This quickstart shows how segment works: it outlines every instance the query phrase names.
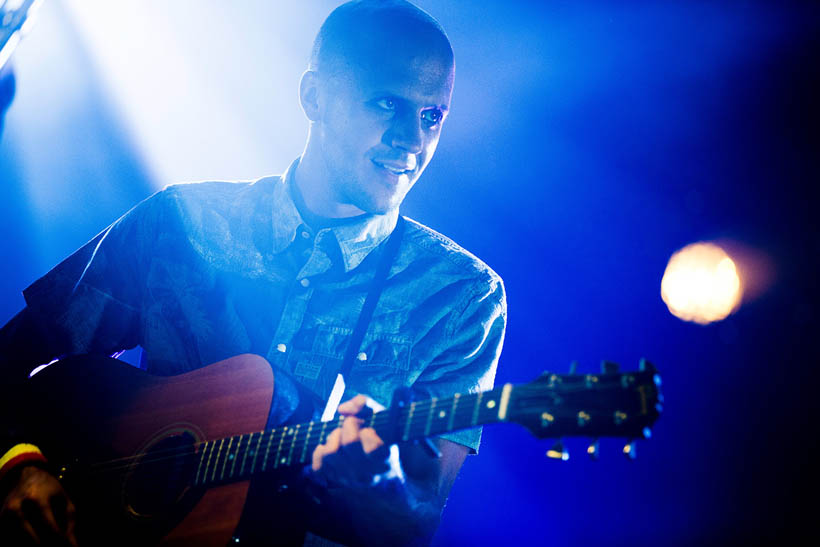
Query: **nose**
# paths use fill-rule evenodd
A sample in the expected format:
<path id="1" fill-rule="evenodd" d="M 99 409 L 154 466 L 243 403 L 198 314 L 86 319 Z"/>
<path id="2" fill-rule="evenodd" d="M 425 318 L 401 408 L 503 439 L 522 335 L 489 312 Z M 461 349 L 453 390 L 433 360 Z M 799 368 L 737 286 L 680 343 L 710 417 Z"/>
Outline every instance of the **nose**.
<path id="1" fill-rule="evenodd" d="M 401 149 L 413 154 L 417 154 L 422 151 L 423 143 L 423 131 L 421 125 L 421 118 L 415 113 L 403 116 L 396 116 L 392 125 L 388 133 L 388 143 L 391 147 Z"/>

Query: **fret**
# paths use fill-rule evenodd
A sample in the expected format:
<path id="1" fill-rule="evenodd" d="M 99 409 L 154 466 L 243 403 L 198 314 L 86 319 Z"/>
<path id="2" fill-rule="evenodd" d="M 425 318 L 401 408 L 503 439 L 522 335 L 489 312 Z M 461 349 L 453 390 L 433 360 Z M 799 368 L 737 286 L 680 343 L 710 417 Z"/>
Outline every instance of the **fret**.
<path id="1" fill-rule="evenodd" d="M 246 463 L 248 455 L 251 451 L 251 446 L 253 439 L 255 433 L 251 433 L 246 446 L 244 454 L 242 463 L 240 469 L 239 476 L 243 476 Z"/>
<path id="2" fill-rule="evenodd" d="M 250 472 L 252 475 L 255 471 L 255 467 L 257 459 L 261 446 L 262 440 L 264 436 L 264 430 L 260 434 L 257 444 L 257 447 L 253 454 L 253 458 Z"/>
<path id="3" fill-rule="evenodd" d="M 291 462 L 293 453 L 296 443 L 296 439 L 298 439 L 298 435 L 301 424 L 297 424 L 294 433 L 293 431 L 293 436 L 290 442 L 290 448 L 288 454 L 286 462 L 288 466 Z"/>
<path id="4" fill-rule="evenodd" d="M 271 445 L 276 431 L 276 429 L 269 431 L 269 437 L 268 442 L 266 446 L 266 449 L 262 467 L 262 472 L 266 471 Z M 284 437 L 284 431 L 281 436 Z M 281 444 L 281 439 L 280 442 Z"/>
<path id="5" fill-rule="evenodd" d="M 216 459 L 214 463 L 214 467 L 213 472 L 211 477 L 211 481 L 215 480 L 216 473 L 219 463 L 219 458 L 221 454 L 222 444 L 223 446 L 224 440 L 225 439 L 220 439 L 219 447 L 217 451 L 217 454 Z"/>
<path id="6" fill-rule="evenodd" d="M 483 392 L 479 392 L 477 395 L 475 406 L 474 406 L 471 424 L 473 426 L 477 425 L 478 418 L 478 414 L 481 407 L 481 403 L 483 395 Z"/>
<path id="7" fill-rule="evenodd" d="M 434 397 L 431 400 L 431 406 L 428 415 L 426 425 L 424 432 L 425 437 L 429 436 L 432 423 L 432 419 L 435 413 L 436 404 L 438 399 Z"/>
<path id="8" fill-rule="evenodd" d="M 317 440 L 317 446 L 323 443 L 326 433 L 327 422 L 322 422 L 322 427 Z"/>
<path id="9" fill-rule="evenodd" d="M 199 465 L 198 466 L 196 476 L 193 484 L 199 484 L 201 471 L 203 462 L 205 458 L 205 453 L 207 452 L 209 443 L 208 440 L 201 445 Z"/>
<path id="10" fill-rule="evenodd" d="M 503 385 L 499 407 L 498 418 L 499 420 L 504 421 L 506 420 L 507 414 L 511 393 L 513 386 L 509 383 Z"/>
<path id="11" fill-rule="evenodd" d="M 446 431 L 451 431 L 453 428 L 457 405 L 461 396 L 461 393 L 456 393 L 453 398 L 452 407 L 451 406 L 450 416 L 447 427 Z"/>
<path id="12" fill-rule="evenodd" d="M 411 402 L 408 415 L 405 426 L 404 431 L 402 438 L 404 442 L 408 441 L 410 428 L 413 417 L 414 412 L 416 403 L 415 402 Z"/>
<path id="13" fill-rule="evenodd" d="M 231 479 L 234 475 L 236 465 L 236 461 L 239 459 L 239 455 L 241 448 L 242 439 L 245 435 L 240 435 L 236 446 L 235 453 L 232 458 L 232 464 L 230 474 Z"/>
<path id="14" fill-rule="evenodd" d="M 211 460 L 212 460 L 216 445 L 216 441 L 211 442 L 211 448 L 209 453 L 204 472 L 202 479 L 202 483 L 206 483 L 208 480 L 207 476 L 210 468 Z"/>
<path id="15" fill-rule="evenodd" d="M 310 438 L 314 422 L 309 422 L 308 428 L 301 455 L 299 461 L 300 463 L 304 463 L 306 458 L 307 452 L 310 442 Z"/>
<path id="16" fill-rule="evenodd" d="M 275 458 L 274 468 L 278 468 L 280 464 L 280 456 L 285 439 L 285 436 L 291 433 L 293 428 L 287 427 L 282 432 L 279 442 L 277 446 Z"/>
<path id="17" fill-rule="evenodd" d="M 225 469 L 226 469 L 228 462 L 232 457 L 230 450 L 233 442 L 233 437 L 229 438 L 229 443 L 226 449 L 226 453 L 223 464 L 222 471 L 220 475 L 220 480 L 224 480 Z"/>

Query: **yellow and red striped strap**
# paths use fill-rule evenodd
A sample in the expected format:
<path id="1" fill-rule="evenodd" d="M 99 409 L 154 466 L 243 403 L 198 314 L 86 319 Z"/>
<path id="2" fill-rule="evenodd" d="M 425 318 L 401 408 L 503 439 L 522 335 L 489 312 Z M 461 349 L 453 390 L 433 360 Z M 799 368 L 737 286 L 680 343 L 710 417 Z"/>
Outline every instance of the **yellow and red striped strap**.
<path id="1" fill-rule="evenodd" d="M 0 459 L 0 480 L 12 468 L 24 462 L 45 462 L 47 461 L 38 447 L 32 444 L 21 443 L 14 446 L 5 453 Z"/>

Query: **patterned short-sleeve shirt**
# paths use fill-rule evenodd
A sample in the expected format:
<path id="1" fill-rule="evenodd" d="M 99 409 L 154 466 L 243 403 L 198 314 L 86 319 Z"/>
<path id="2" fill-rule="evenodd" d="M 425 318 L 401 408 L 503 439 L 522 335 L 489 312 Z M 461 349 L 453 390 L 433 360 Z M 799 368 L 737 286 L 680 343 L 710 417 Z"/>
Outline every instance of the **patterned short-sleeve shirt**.
<path id="1" fill-rule="evenodd" d="M 381 215 L 365 215 L 352 222 L 315 231 L 301 218 L 290 189 L 297 160 L 284 175 L 267 177 L 251 182 L 210 182 L 172 185 L 145 200 L 23 292 L 28 305 L 46 330 L 55 334 L 70 353 L 109 353 L 138 345 L 143 347 L 144 366 L 153 373 L 173 374 L 191 370 L 244 352 L 262 355 L 277 369 L 284 370 L 321 399 L 328 398 L 378 263 L 379 249 L 395 227 L 399 211 Z M 346 385 L 345 399 L 362 392 L 387 406 L 396 387 L 411 387 L 421 399 L 491 389 L 504 336 L 507 308 L 502 280 L 490 268 L 449 239 L 416 222 L 406 218 L 406 230 Z M 480 427 L 443 436 L 477 451 L 480 438 Z"/>

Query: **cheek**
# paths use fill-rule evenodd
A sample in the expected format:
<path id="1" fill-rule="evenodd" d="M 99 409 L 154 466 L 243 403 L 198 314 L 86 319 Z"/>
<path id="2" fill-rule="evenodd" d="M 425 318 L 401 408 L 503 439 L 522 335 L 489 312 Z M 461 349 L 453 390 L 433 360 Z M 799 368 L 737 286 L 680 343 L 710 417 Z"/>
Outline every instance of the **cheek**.
<path id="1" fill-rule="evenodd" d="M 437 148 L 440 133 L 436 133 L 427 143 L 424 149 L 423 153 L 422 162 L 422 166 L 425 167 L 429 162 L 432 158 Z"/>
<path id="2" fill-rule="evenodd" d="M 386 130 L 386 123 L 372 112 L 357 106 L 344 105 L 344 107 L 338 106 L 327 112 L 324 121 L 326 127 L 325 131 L 326 139 L 333 142 L 333 147 L 342 150 L 363 152 L 379 145 Z"/>

